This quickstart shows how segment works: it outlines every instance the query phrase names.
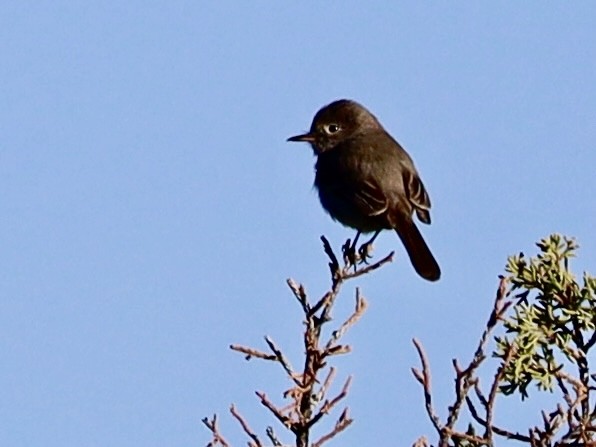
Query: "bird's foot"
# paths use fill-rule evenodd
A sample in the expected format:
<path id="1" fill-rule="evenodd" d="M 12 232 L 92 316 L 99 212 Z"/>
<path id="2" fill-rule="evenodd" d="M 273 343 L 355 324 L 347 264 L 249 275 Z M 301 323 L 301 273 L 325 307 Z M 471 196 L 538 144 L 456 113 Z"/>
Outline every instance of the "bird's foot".
<path id="1" fill-rule="evenodd" d="M 342 247 L 342 252 L 345 263 L 347 267 L 352 267 L 356 268 L 360 260 L 360 256 L 356 249 L 355 244 L 348 238 Z"/>
<path id="2" fill-rule="evenodd" d="M 372 253 L 374 248 L 373 245 L 372 240 L 361 245 L 358 250 L 358 256 L 360 263 L 363 263 L 368 264 L 368 259 L 372 257 Z"/>

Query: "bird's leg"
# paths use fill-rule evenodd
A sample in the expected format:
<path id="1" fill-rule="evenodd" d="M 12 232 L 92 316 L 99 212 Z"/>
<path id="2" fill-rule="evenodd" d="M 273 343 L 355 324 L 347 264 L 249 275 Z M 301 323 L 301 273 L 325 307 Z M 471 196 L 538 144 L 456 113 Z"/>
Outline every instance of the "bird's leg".
<path id="1" fill-rule="evenodd" d="M 357 242 L 361 233 L 359 230 L 351 243 L 349 239 L 348 239 L 342 248 L 343 253 L 345 262 L 350 265 L 356 266 L 359 259 L 358 259 L 356 250 Z"/>
<path id="2" fill-rule="evenodd" d="M 358 240 L 361 234 L 361 232 L 359 231 L 357 231 L 356 235 L 351 245 L 350 249 L 354 251 L 355 251 Z"/>
<path id="3" fill-rule="evenodd" d="M 367 263 L 367 258 L 368 258 L 372 257 L 373 243 L 376 238 L 380 234 L 381 230 L 377 230 L 374 234 L 370 240 L 361 245 L 359 249 L 358 248 L 358 252 L 361 262 Z"/>

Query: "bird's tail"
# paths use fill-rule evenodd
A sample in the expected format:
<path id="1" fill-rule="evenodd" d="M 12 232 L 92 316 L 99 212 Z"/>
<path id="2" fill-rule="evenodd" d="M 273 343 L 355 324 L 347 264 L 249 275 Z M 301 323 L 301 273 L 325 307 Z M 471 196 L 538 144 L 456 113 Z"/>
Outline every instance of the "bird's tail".
<path id="1" fill-rule="evenodd" d="M 398 235 L 405 247 L 414 268 L 420 276 L 430 281 L 435 281 L 439 279 L 441 274 L 440 268 L 418 229 L 413 221 L 408 219 L 400 222 L 399 228 L 395 229 Z"/>

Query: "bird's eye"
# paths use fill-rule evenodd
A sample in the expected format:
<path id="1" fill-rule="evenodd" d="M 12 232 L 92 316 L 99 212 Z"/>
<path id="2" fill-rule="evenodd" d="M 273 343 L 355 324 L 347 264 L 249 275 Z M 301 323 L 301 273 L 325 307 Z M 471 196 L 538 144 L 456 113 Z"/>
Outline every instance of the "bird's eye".
<path id="1" fill-rule="evenodd" d="M 324 128 L 325 132 L 329 134 L 333 134 L 337 133 L 340 129 L 340 126 L 336 124 L 327 124 L 329 125 L 325 125 Z"/>

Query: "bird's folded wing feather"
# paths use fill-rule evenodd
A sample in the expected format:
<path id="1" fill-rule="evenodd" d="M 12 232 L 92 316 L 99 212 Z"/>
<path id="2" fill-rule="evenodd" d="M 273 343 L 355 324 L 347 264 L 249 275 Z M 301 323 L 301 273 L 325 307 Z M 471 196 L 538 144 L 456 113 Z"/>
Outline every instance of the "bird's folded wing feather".
<path id="1" fill-rule="evenodd" d="M 404 174 L 404 186 L 409 200 L 412 204 L 419 220 L 427 224 L 431 222 L 429 210 L 431 206 L 430 199 L 426 190 L 419 176 L 414 172 L 406 170 Z"/>
<path id="2" fill-rule="evenodd" d="M 377 183 L 372 180 L 367 180 L 359 184 L 359 188 L 357 190 L 353 190 L 351 195 L 353 198 L 354 203 L 362 213 L 368 216 L 377 216 L 386 212 L 389 206 L 387 198 Z"/>

